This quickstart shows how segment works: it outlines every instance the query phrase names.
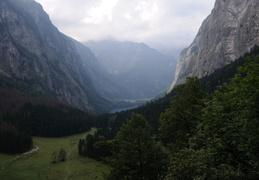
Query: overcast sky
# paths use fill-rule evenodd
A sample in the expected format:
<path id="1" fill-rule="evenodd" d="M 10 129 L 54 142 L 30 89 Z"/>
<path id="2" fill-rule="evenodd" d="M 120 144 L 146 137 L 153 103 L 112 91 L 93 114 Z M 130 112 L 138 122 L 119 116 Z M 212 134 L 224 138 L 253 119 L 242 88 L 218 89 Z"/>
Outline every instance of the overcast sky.
<path id="1" fill-rule="evenodd" d="M 210 13 L 216 0 L 35 0 L 42 5 L 44 9 L 49 15 L 53 23 L 61 32 L 82 42 L 90 40 L 98 40 L 114 38 L 114 39 L 122 41 L 128 41 L 143 42 L 154 48 L 161 49 L 165 48 L 170 49 L 187 47 L 194 39 L 202 22 Z"/>

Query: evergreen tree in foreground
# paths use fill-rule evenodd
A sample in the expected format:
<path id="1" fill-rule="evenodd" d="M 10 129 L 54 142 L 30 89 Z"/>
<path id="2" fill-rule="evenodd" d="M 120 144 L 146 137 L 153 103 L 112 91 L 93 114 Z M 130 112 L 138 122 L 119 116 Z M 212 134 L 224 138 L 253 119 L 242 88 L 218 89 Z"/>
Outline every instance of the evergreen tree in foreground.
<path id="1" fill-rule="evenodd" d="M 187 77 L 186 84 L 181 84 L 175 87 L 173 91 L 177 94 L 172 98 L 170 107 L 166 109 L 166 111 L 160 115 L 159 122 L 159 126 L 160 136 L 162 140 L 166 143 L 172 143 L 180 145 L 178 142 L 181 142 L 181 144 L 185 144 L 188 142 L 188 138 L 193 136 L 195 132 L 195 128 L 200 117 L 202 113 L 201 111 L 204 106 L 204 102 L 205 92 L 203 92 L 201 85 L 197 77 Z"/>
<path id="2" fill-rule="evenodd" d="M 167 177 L 168 180 L 174 179 L 178 180 L 199 179 L 223 180 L 238 179 L 255 180 L 259 179 L 259 92 L 259 56 L 247 57 L 248 60 L 244 67 L 239 68 L 239 72 L 235 76 L 230 83 L 223 86 L 220 91 L 216 91 L 212 100 L 207 102 L 199 122 L 196 128 L 197 130 L 194 136 L 189 139 L 189 147 L 183 148 L 175 154 L 173 156 Z"/>
<path id="3" fill-rule="evenodd" d="M 112 153 L 114 153 L 109 160 L 113 168 L 111 173 L 107 179 L 117 180 L 128 179 L 140 180 L 149 179 L 149 180 L 162 178 L 160 177 L 164 175 L 169 160 L 168 156 L 165 152 L 160 144 L 156 142 L 152 136 L 151 131 L 151 127 L 142 115 L 136 114 L 133 113 L 130 120 L 125 124 L 123 125 L 113 141 Z"/>

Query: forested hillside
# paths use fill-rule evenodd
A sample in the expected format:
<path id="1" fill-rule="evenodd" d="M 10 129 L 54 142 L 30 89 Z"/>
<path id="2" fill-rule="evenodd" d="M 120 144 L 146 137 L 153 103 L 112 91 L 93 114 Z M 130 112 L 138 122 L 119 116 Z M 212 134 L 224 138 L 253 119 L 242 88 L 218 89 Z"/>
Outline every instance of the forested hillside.
<path id="1" fill-rule="evenodd" d="M 142 114 L 149 122 L 152 126 L 153 131 L 157 131 L 158 127 L 158 120 L 161 113 L 165 111 L 165 109 L 169 107 L 171 99 L 176 93 L 174 88 L 173 90 L 162 98 L 157 99 L 147 103 L 147 104 L 134 109 L 115 113 L 113 114 L 104 114 L 97 117 L 96 126 L 99 127 L 108 127 L 106 126 L 115 127 L 120 127 L 126 120 L 130 118 L 131 114 L 134 113 Z M 199 80 L 200 81 L 202 90 L 209 94 L 213 94 L 215 90 L 219 89 L 220 86 L 225 83 L 229 83 L 234 76 L 237 72 L 238 67 L 243 65 L 246 61 L 245 57 L 249 56 L 256 57 L 259 53 L 259 49 L 256 45 L 251 51 L 246 53 L 246 54 L 230 64 L 222 68 L 217 70 L 213 73 Z"/>
<path id="2" fill-rule="evenodd" d="M 164 134 L 165 127 L 168 130 L 172 130 L 177 126 L 182 125 L 182 127 L 177 129 L 174 134 L 184 134 L 183 138 L 176 138 L 170 149 L 172 155 L 172 159 L 167 177 L 167 179 L 259 179 L 259 165 L 258 167 L 259 158 L 258 150 L 259 146 L 259 130 L 258 132 L 259 122 L 258 118 L 259 112 L 259 75 L 258 77 L 259 60 L 259 56 L 246 56 L 247 61 L 243 68 L 239 68 L 238 72 L 231 81 L 230 83 L 224 85 L 212 95 L 211 99 L 203 99 L 202 107 L 199 115 L 194 119 L 192 119 L 193 115 L 190 110 L 179 114 L 175 111 L 173 103 L 160 118 L 160 130 L 163 135 L 171 140 L 171 136 Z M 171 120 L 167 125 L 163 115 L 168 115 Z M 191 131 L 187 128 L 186 123 L 192 126 Z M 182 117 L 187 117 L 187 121 L 182 122 Z M 185 105 L 190 105 L 187 101 Z"/>
<path id="3" fill-rule="evenodd" d="M 132 177 L 136 179 L 189 179 L 249 179 L 254 180 L 259 178 L 259 156 L 258 152 L 259 144 L 258 128 L 259 124 L 258 118 L 259 86 L 258 72 L 259 64 L 259 50 L 256 46 L 252 51 L 228 66 L 201 80 L 195 77 L 188 77 L 186 83 L 176 86 L 172 92 L 165 97 L 151 102 L 142 107 L 124 112 L 94 116 L 84 112 L 44 98 L 40 100 L 36 97 L 26 97 L 23 93 L 6 89 L 1 89 L 1 99 L 8 105 L 1 104 L 1 123 L 0 134 L 1 152 L 20 153 L 29 149 L 32 144 L 31 135 L 36 136 L 58 137 L 87 131 L 92 127 L 97 127 L 97 132 L 78 141 L 78 151 L 79 155 L 97 159 L 110 165 L 113 169 L 107 179 L 120 179 Z M 13 97 L 19 97 L 19 101 L 8 98 L 10 91 Z M 243 63 L 243 67 L 236 68 Z M 20 147 L 19 152 L 16 147 Z M 224 72 L 224 76 L 220 75 Z"/>
<path id="4" fill-rule="evenodd" d="M 99 139 L 91 138 L 93 146 L 91 152 L 103 150 L 109 153 L 94 158 L 101 158 L 111 165 L 113 169 L 108 179 L 121 179 L 129 177 L 133 177 L 136 179 L 158 179 L 158 177 L 165 179 L 178 179 L 182 180 L 189 179 L 249 179 L 254 180 L 259 178 L 259 156 L 258 152 L 259 144 L 259 133 L 258 129 L 259 125 L 259 78 L 258 73 L 259 65 L 258 46 L 244 57 L 239 59 L 238 61 L 222 69 L 226 76 L 222 79 L 218 71 L 202 80 L 192 77 L 187 78 L 186 84 L 182 84 L 175 87 L 172 94 L 163 99 L 152 102 L 138 109 L 110 115 L 102 116 L 101 125 L 115 128 L 113 132 L 100 134 Z M 156 171 L 145 171 L 151 167 L 156 168 Z M 236 70 L 239 63 L 244 65 Z M 158 148 L 160 153 L 153 154 Z M 87 148 L 88 140 L 86 137 L 85 142 Z M 162 165 L 166 169 L 159 169 Z M 201 82 L 206 85 L 203 88 Z M 169 156 L 170 162 L 166 162 Z M 109 138 L 105 140 L 105 135 Z M 110 137 L 113 133 L 114 138 Z M 158 162 L 156 158 L 160 157 Z M 163 111 L 162 104 L 165 108 Z M 213 93 L 212 89 L 216 89 Z"/>
<path id="5" fill-rule="evenodd" d="M 56 137 L 66 136 L 74 134 L 88 131 L 93 125 L 94 120 L 95 116 L 84 112 L 78 109 L 70 107 L 59 102 L 54 100 L 42 97 L 35 97 L 29 96 L 19 91 L 11 89 L 0 88 L 0 99 L 1 97 L 0 106 L 0 152 L 13 153 L 20 153 L 25 151 L 32 147 L 32 140 L 31 136 Z"/>

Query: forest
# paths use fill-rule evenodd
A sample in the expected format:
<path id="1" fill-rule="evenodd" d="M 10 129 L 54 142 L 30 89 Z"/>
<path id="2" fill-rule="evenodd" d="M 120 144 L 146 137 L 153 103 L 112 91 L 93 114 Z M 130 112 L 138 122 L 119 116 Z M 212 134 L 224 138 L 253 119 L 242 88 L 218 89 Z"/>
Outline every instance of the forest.
<path id="1" fill-rule="evenodd" d="M 65 105 L 47 101 L 43 103 L 36 103 L 32 99 L 26 100 L 18 106 L 11 105 L 0 113 L 0 152 L 11 153 L 21 153 L 31 148 L 33 142 L 31 136 L 56 137 L 66 136 L 87 131 L 92 127 L 98 128 L 93 135 L 87 135 L 84 139 L 80 139 L 78 143 L 78 154 L 109 164 L 112 168 L 111 172 L 106 178 L 111 180 L 128 179 L 140 180 L 149 179 L 177 179 L 181 180 L 196 179 L 248 179 L 252 180 L 259 179 L 259 119 L 259 73 L 259 48 L 255 47 L 251 52 L 246 54 L 234 62 L 208 76 L 201 79 L 194 77 L 188 77 L 185 84 L 180 84 L 164 97 L 150 102 L 145 105 L 135 109 L 111 114 L 93 115 Z M 3 97 L 8 95 L 1 93 Z"/>
<path id="2" fill-rule="evenodd" d="M 59 103 L 55 101 L 44 98 L 34 98 L 32 97 L 29 101 L 27 98 L 21 97 L 17 98 L 21 101 L 17 102 L 9 99 L 9 94 L 2 90 L 2 98 L 3 100 L 5 95 L 8 99 L 10 107 L 1 108 L 3 110 L 0 114 L 0 152 L 15 154 L 24 152 L 29 150 L 32 146 L 32 136 L 49 137 L 58 137 L 67 136 L 88 131 L 94 126 L 93 122 L 95 118 L 95 116 L 78 109 L 70 107 L 66 105 Z M 4 100 L 3 103 L 7 103 Z M 14 93 L 13 91 L 10 92 Z"/>
<path id="3" fill-rule="evenodd" d="M 259 147 L 259 77 L 259 65 L 258 46 L 252 50 L 252 51 L 233 63 L 215 72 L 211 75 L 200 80 L 195 77 L 188 77 L 185 84 L 178 85 L 174 88 L 172 93 L 166 97 L 150 103 L 137 109 L 120 113 L 109 115 L 101 118 L 101 122 L 106 122 L 109 129 L 105 131 L 100 129 L 97 132 L 93 137 L 79 140 L 79 155 L 95 158 L 109 164 L 113 169 L 107 179 L 177 179 L 181 180 L 196 179 L 259 179 L 259 155 L 258 151 Z"/>

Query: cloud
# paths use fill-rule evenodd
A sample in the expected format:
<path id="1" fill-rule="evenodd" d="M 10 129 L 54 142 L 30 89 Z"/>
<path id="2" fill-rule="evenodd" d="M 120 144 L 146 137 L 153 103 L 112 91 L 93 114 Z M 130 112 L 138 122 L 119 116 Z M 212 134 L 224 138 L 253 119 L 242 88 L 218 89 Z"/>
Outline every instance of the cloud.
<path id="1" fill-rule="evenodd" d="M 118 40 L 127 40 L 147 43 L 149 45 L 156 48 L 175 48 L 188 46 L 194 38 L 202 22 L 210 13 L 213 7 L 215 0 L 130 0 L 74 0 L 35 0 L 40 3 L 41 3 L 44 9 L 49 15 L 54 25 L 62 32 L 80 41 L 99 40 L 112 37 Z"/>

